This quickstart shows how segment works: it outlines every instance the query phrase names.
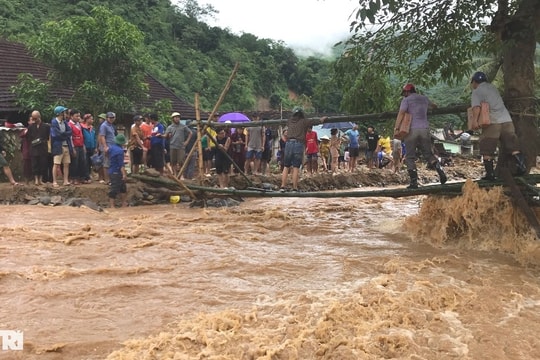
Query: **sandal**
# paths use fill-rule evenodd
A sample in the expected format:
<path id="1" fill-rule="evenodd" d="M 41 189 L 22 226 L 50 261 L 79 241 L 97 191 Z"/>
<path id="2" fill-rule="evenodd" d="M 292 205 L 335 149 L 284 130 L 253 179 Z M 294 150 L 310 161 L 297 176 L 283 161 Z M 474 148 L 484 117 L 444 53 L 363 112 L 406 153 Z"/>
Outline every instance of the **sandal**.
<path id="1" fill-rule="evenodd" d="M 18 186 L 22 186 L 24 185 L 17 182 L 15 182 L 11 184 L 13 185 L 11 186 L 15 186 L 13 187 Z"/>
<path id="2" fill-rule="evenodd" d="M 58 188 L 59 186 L 59 184 L 58 183 L 54 183 L 51 185 L 55 188 Z"/>

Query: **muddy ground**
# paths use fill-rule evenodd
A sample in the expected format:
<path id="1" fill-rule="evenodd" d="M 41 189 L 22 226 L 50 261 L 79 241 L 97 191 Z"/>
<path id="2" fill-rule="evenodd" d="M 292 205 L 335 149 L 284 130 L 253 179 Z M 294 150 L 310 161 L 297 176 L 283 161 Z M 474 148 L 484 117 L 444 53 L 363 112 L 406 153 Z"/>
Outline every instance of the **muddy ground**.
<path id="1" fill-rule="evenodd" d="M 36 186 L 31 183 L 20 186 L 14 187 L 7 183 L 0 183 L 0 204 L 33 204 L 44 201 L 56 205 L 69 199 L 78 198 L 86 198 L 102 207 L 108 207 L 108 186 L 95 181 L 90 184 L 53 188 L 51 184 Z M 364 165 L 360 164 L 355 173 L 341 171 L 336 174 L 321 172 L 315 175 L 303 174 L 299 184 L 300 191 L 317 191 L 347 189 L 355 189 L 361 187 L 379 187 L 407 185 L 409 180 L 406 170 L 395 173 L 390 169 L 369 169 Z M 180 186 L 173 184 L 168 179 L 165 184 L 144 182 L 137 179 L 130 178 L 128 182 L 128 198 L 131 206 L 169 202 L 170 195 L 179 192 Z M 477 179 L 483 175 L 483 167 L 479 159 L 455 157 L 453 166 L 444 167 L 450 181 L 461 181 L 467 179 Z M 274 168 L 272 173 L 266 176 L 254 175 L 248 176 L 254 187 L 270 186 L 276 190 L 280 187 L 281 175 L 278 169 Z M 435 171 L 426 169 L 424 165 L 419 164 L 418 170 L 420 184 L 438 183 L 438 177 Z M 238 189 L 246 189 L 249 185 L 248 181 L 240 174 L 231 176 L 230 185 Z M 185 181 L 185 184 L 192 184 L 213 187 L 217 186 L 217 179 L 215 175 L 211 177 L 205 177 L 201 180 Z M 183 197 L 182 201 L 190 201 L 190 198 Z M 148 173 L 149 177 L 156 174 Z"/>

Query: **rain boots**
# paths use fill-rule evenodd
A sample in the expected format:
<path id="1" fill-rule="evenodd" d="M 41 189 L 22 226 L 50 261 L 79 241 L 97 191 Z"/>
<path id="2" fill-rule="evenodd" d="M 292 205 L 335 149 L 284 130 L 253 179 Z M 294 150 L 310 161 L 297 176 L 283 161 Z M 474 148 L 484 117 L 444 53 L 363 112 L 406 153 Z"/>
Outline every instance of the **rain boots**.
<path id="1" fill-rule="evenodd" d="M 438 173 L 441 185 L 445 184 L 447 181 L 447 177 L 439 161 L 437 161 L 434 165 L 435 169 L 437 172 Z"/>
<path id="2" fill-rule="evenodd" d="M 519 176 L 525 175 L 527 172 L 527 167 L 525 163 L 524 155 L 522 153 L 518 153 L 513 155 L 514 158 L 516 163 L 516 175 Z"/>
<path id="3" fill-rule="evenodd" d="M 486 174 L 485 176 L 480 179 L 482 180 L 493 181 L 495 180 L 494 167 L 494 160 L 492 159 L 488 160 L 484 160 L 483 162 L 485 169 Z"/>
<path id="4" fill-rule="evenodd" d="M 410 185 L 406 188 L 409 189 L 417 189 L 418 187 L 418 177 L 417 170 L 415 169 L 411 170 L 408 170 L 408 172 L 410 179 Z"/>

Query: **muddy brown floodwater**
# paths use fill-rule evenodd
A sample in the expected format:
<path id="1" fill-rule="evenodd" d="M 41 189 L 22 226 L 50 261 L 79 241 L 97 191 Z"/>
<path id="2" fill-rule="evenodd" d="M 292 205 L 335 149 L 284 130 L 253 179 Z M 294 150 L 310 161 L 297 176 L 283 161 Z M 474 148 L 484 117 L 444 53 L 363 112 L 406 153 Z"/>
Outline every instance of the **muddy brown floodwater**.
<path id="1" fill-rule="evenodd" d="M 221 209 L 192 209 L 183 204 L 114 209 L 99 213 L 83 208 L 14 205 L 2 207 L 5 214 L 0 223 L 0 330 L 21 330 L 24 335 L 24 350 L 0 350 L 0 359 L 386 359 L 537 359 L 540 353 L 540 249 L 522 219 L 496 191 L 488 193 L 471 186 L 467 195 L 459 199 L 432 199 L 423 197 L 402 199 L 374 198 L 309 199 L 305 198 L 250 199 L 236 207 Z"/>

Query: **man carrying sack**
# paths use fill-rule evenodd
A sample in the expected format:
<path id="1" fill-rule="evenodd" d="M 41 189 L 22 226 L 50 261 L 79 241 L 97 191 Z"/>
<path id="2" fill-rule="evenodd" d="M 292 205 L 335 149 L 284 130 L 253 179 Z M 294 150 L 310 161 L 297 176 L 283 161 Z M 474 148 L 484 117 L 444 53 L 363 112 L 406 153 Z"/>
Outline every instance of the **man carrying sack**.
<path id="1" fill-rule="evenodd" d="M 403 99 L 402 99 L 397 119 L 403 118 L 407 112 L 411 115 L 411 120 L 410 131 L 404 138 L 406 152 L 405 161 L 410 179 L 410 184 L 407 189 L 418 189 L 418 177 L 416 165 L 417 155 L 416 157 L 417 149 L 421 150 L 424 159 L 430 168 L 434 168 L 438 173 L 441 184 L 446 184 L 447 178 L 438 160 L 434 155 L 432 150 L 431 137 L 427 115 L 428 108 L 434 108 L 437 106 L 429 100 L 426 96 L 418 94 L 414 85 L 409 83 L 403 87 L 402 92 Z"/>
<path id="2" fill-rule="evenodd" d="M 483 157 L 483 163 L 487 174 L 481 179 L 491 181 L 495 180 L 494 164 L 494 158 L 497 148 L 499 140 L 502 142 L 501 151 L 511 154 L 515 161 L 516 167 L 515 174 L 519 176 L 525 174 L 527 171 L 523 155 L 519 149 L 518 140 L 512 120 L 496 87 L 489 83 L 486 74 L 482 72 L 477 72 L 473 74 L 471 81 L 472 93 L 471 97 L 472 115 L 473 119 L 479 119 L 483 102 L 489 106 L 489 125 L 482 127 L 482 131 L 479 144 L 480 153 Z"/>

